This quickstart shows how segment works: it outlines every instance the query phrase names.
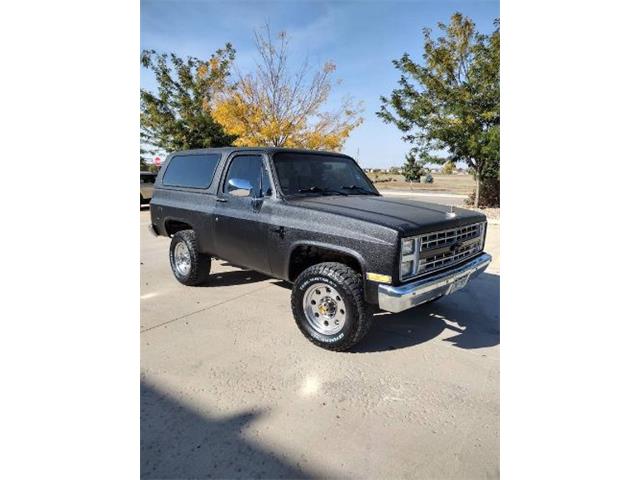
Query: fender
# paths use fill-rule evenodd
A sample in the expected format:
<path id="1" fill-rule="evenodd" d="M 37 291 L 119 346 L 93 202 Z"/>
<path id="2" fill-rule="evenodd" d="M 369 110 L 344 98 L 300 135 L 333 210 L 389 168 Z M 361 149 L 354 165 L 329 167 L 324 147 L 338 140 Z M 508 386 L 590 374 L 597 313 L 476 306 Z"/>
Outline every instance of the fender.
<path id="1" fill-rule="evenodd" d="M 289 277 L 290 262 L 293 252 L 297 247 L 306 246 L 313 246 L 345 254 L 355 258 L 360 266 L 363 277 L 366 272 L 366 262 L 360 253 L 352 249 L 345 247 L 327 243 L 310 240 L 299 240 L 292 243 L 289 248 L 286 257 L 285 272 L 287 272 L 287 281 L 293 281 Z"/>

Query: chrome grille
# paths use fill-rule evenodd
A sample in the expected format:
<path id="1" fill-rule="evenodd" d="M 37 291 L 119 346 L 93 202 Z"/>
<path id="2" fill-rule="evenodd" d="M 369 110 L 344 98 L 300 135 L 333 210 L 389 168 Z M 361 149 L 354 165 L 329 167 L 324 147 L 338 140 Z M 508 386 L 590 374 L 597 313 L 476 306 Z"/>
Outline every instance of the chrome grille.
<path id="1" fill-rule="evenodd" d="M 483 222 L 427 234 L 421 237 L 421 247 L 420 258 L 417 267 L 416 275 L 427 273 L 442 269 L 459 263 L 469 258 L 482 251 L 483 247 L 484 233 L 484 227 L 485 223 Z"/>
<path id="2" fill-rule="evenodd" d="M 459 241 L 464 241 L 476 237 L 480 235 L 483 224 L 479 223 L 452 229 L 428 234 L 422 237 L 422 250 L 426 250 L 451 245 Z"/>
<path id="3" fill-rule="evenodd" d="M 484 238 L 486 222 L 477 223 L 429 233 L 414 238 L 416 246 L 411 254 L 401 255 L 401 262 L 412 262 L 413 266 L 409 274 L 402 276 L 403 280 L 430 273 L 459 264 L 482 252 L 484 245 Z"/>
<path id="4" fill-rule="evenodd" d="M 441 253 L 421 259 L 418 268 L 418 274 L 441 269 L 461 262 L 477 253 L 482 251 L 481 239 L 480 239 L 472 244 L 464 246 L 448 254 L 446 253 Z"/>

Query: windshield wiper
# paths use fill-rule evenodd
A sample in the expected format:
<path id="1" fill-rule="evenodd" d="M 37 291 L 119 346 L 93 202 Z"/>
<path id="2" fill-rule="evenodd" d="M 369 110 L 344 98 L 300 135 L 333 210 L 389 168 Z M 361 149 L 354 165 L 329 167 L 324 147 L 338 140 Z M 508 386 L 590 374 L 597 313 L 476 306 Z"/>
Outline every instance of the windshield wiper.
<path id="1" fill-rule="evenodd" d="M 298 193 L 313 193 L 330 194 L 328 195 L 335 194 L 345 196 L 348 194 L 338 190 L 324 189 L 314 185 L 309 187 L 302 188 L 298 190 Z"/>
<path id="2" fill-rule="evenodd" d="M 346 186 L 342 186 L 343 189 L 354 190 L 356 190 L 363 193 L 375 195 L 375 192 L 360 186 L 353 184 L 355 185 Z"/>

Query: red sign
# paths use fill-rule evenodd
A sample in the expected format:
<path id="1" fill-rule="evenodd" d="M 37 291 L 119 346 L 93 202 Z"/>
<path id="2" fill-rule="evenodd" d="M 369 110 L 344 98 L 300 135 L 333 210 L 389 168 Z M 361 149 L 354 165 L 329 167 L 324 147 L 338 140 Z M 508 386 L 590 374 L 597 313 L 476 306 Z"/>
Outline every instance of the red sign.
<path id="1" fill-rule="evenodd" d="M 162 162 L 160 157 L 155 157 L 154 162 L 154 163 L 156 166 L 160 166 Z"/>

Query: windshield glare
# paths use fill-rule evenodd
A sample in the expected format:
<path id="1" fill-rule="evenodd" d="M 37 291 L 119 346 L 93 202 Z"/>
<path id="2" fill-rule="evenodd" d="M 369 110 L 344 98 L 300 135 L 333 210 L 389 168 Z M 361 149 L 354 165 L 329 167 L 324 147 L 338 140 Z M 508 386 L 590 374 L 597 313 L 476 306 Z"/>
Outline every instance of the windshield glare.
<path id="1" fill-rule="evenodd" d="M 365 175 L 355 162 L 349 158 L 337 156 L 296 153 L 277 153 L 273 159 L 281 188 L 284 195 L 333 193 L 356 194 L 377 194 L 371 186 Z"/>

